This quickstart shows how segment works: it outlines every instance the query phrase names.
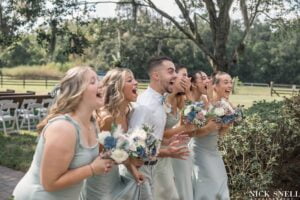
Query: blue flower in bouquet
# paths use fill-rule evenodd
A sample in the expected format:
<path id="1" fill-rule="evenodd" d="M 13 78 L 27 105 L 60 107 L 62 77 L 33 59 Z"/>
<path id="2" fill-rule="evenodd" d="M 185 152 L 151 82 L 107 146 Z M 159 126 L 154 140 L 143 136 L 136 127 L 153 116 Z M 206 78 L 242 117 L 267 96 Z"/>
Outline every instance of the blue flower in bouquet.
<path id="1" fill-rule="evenodd" d="M 137 157 L 141 159 L 147 160 L 150 158 L 155 157 L 160 144 L 160 140 L 158 140 L 153 134 L 152 136 L 153 129 L 146 125 L 142 125 L 144 126 L 141 128 L 134 129 L 130 134 L 129 132 L 130 143 L 129 148 L 130 152 L 129 153 L 131 157 Z"/>
<path id="2" fill-rule="evenodd" d="M 197 112 L 193 110 L 187 114 L 187 121 L 191 123 L 193 122 L 194 118 L 195 118 L 197 113 L 195 113 Z"/>
<path id="3" fill-rule="evenodd" d="M 110 150 L 116 147 L 117 141 L 117 139 L 112 136 L 109 136 L 105 138 L 104 143 L 104 148 L 108 150 Z"/>
<path id="4" fill-rule="evenodd" d="M 103 152 L 105 156 L 106 157 L 112 159 L 117 163 L 121 163 L 127 159 L 129 155 L 128 153 L 129 149 L 129 140 L 127 136 L 123 131 L 120 126 L 116 127 L 113 127 L 111 132 L 107 131 L 102 131 L 102 132 L 98 134 L 98 139 L 99 143 L 104 147 Z"/>
<path id="5" fill-rule="evenodd" d="M 195 125 L 199 127 L 199 128 L 206 124 L 206 119 L 205 117 L 206 113 L 205 106 L 203 102 L 188 102 L 183 110 L 183 118 L 185 123 L 190 123 Z"/>
<path id="6" fill-rule="evenodd" d="M 217 122 L 225 124 L 228 124 L 241 121 L 243 117 L 242 110 L 242 106 L 239 106 L 235 108 L 232 107 L 230 103 L 223 99 L 222 100 L 215 103 L 214 105 L 210 106 L 209 111 L 207 115 L 207 118 L 214 118 Z"/>
<path id="7" fill-rule="evenodd" d="M 139 158 L 142 158 L 146 157 L 146 153 L 145 148 L 144 148 L 141 146 L 140 146 L 136 148 L 136 153 Z"/>

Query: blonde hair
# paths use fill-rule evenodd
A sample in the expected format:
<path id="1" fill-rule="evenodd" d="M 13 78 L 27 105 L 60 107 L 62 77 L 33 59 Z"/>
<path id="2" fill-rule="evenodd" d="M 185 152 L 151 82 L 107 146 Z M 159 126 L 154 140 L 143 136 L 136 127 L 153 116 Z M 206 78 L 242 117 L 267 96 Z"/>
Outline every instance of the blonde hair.
<path id="1" fill-rule="evenodd" d="M 125 80 L 126 74 L 129 74 L 133 76 L 133 74 L 131 70 L 124 68 L 114 68 L 107 72 L 102 81 L 103 86 L 105 91 L 104 98 L 104 106 L 102 110 L 108 111 L 114 118 L 118 116 L 122 113 L 121 107 L 125 99 L 124 92 L 123 94 L 123 89 L 125 84 Z M 129 107 L 130 109 L 130 105 L 128 105 Z"/>
<path id="2" fill-rule="evenodd" d="M 48 122 L 50 120 L 55 117 L 59 115 L 68 113 L 73 112 L 76 110 L 81 100 L 83 92 L 85 91 L 88 85 L 88 81 L 85 75 L 89 70 L 94 71 L 91 67 L 87 66 L 78 66 L 68 70 L 67 72 L 60 82 L 59 87 L 59 93 L 54 103 L 51 107 L 48 115 L 37 125 L 37 129 L 40 134 L 41 132 Z"/>

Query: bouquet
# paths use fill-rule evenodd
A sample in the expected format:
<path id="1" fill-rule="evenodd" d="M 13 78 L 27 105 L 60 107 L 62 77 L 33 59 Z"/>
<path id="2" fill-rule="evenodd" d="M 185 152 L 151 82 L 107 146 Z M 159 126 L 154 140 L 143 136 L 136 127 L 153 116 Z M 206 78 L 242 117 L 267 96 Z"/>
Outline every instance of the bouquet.
<path id="1" fill-rule="evenodd" d="M 153 133 L 153 128 L 150 127 L 146 125 L 143 125 L 142 128 L 138 128 L 129 133 L 129 142 L 130 140 L 129 149 L 129 156 L 132 157 L 144 160 L 150 160 L 157 156 L 159 148 L 160 148 L 161 141 L 154 136 Z"/>
<path id="2" fill-rule="evenodd" d="M 243 106 L 238 105 L 236 108 L 234 108 L 230 105 L 231 104 L 224 99 L 220 99 L 222 100 L 217 102 L 213 105 L 210 105 L 206 118 L 213 118 L 218 122 L 224 124 L 237 123 L 243 120 Z"/>
<path id="3" fill-rule="evenodd" d="M 207 112 L 205 109 L 205 107 L 204 102 L 188 102 L 186 106 L 183 110 L 182 112 L 183 117 L 183 121 L 186 123 L 190 123 L 195 125 L 199 128 L 200 128 L 206 124 L 206 116 Z"/>
<path id="4" fill-rule="evenodd" d="M 128 137 L 123 131 L 120 125 L 118 126 L 113 126 L 111 132 L 107 131 L 103 131 L 98 134 L 98 142 L 102 145 L 104 149 L 103 151 L 104 157 L 109 158 L 110 158 L 119 164 L 123 162 L 128 159 L 129 153 L 129 146 L 130 142 Z"/>

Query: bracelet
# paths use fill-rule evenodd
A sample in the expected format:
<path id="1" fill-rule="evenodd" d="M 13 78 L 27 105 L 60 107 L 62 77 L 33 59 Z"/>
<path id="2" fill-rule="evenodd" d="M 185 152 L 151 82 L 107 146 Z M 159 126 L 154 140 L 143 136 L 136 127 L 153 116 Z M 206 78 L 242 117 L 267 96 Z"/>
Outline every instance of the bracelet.
<path id="1" fill-rule="evenodd" d="M 90 170 L 91 168 L 92 176 L 94 176 L 95 175 L 94 170 L 91 163 L 90 165 L 89 163 Z"/>

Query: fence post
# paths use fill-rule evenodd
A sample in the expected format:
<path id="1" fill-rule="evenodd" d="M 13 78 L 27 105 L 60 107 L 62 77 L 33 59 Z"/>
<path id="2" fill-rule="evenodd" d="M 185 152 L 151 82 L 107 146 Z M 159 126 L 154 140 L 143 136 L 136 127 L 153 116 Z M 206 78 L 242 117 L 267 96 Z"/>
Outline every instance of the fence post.
<path id="1" fill-rule="evenodd" d="M 271 97 L 273 93 L 273 86 L 274 82 L 272 80 L 270 83 L 270 91 L 271 89 L 270 93 L 271 91 Z"/>
<path id="2" fill-rule="evenodd" d="M 25 83 L 26 85 L 25 78 L 25 74 L 23 77 L 23 88 L 25 88 Z"/>
<path id="3" fill-rule="evenodd" d="M 296 85 L 292 85 L 292 95 L 293 97 L 295 92 L 295 95 L 297 91 L 296 90 Z"/>
<path id="4" fill-rule="evenodd" d="M 45 85 L 47 89 L 48 83 L 48 77 L 46 77 L 45 80 Z"/>

